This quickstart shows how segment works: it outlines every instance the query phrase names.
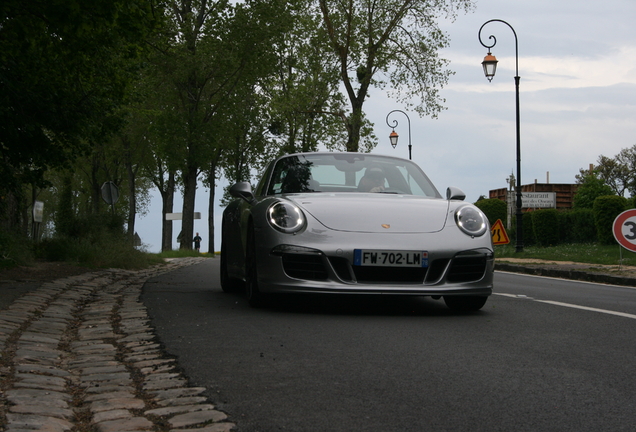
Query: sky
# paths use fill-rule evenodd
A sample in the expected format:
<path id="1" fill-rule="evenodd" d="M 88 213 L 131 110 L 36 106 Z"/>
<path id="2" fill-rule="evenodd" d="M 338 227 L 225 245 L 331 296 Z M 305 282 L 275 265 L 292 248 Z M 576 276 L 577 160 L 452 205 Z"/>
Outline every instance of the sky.
<path id="1" fill-rule="evenodd" d="M 501 19 L 510 24 L 517 34 L 520 84 L 521 183 L 560 183 L 574 183 L 579 170 L 595 163 L 601 154 L 612 158 L 623 149 L 636 145 L 636 27 L 632 24 L 636 15 L 636 0 L 583 1 L 579 0 L 477 0 L 474 12 L 459 14 L 453 22 L 442 19 L 440 25 L 450 38 L 450 47 L 441 51 L 439 56 L 450 61 L 449 68 L 455 72 L 441 91 L 446 109 L 435 118 L 421 117 L 378 90 L 373 91 L 364 108 L 380 142 L 372 153 L 393 155 L 408 158 L 408 120 L 403 114 L 393 113 L 389 121 L 398 120 L 396 131 L 400 136 L 396 149 L 391 148 L 388 137 L 391 129 L 386 122 L 387 113 L 395 109 L 404 111 L 409 116 L 411 127 L 412 158 L 427 174 L 443 195 L 448 186 L 458 187 L 466 193 L 466 201 L 474 202 L 482 195 L 488 196 L 489 190 L 507 187 L 507 178 L 516 174 L 515 59 L 515 36 L 507 25 L 495 22 L 487 24 L 482 31 L 482 40 L 489 43 L 488 36 L 495 35 L 497 43 L 490 51 L 499 59 L 496 75 L 491 83 L 485 78 L 481 64 L 488 50 L 479 43 L 478 34 L 481 25 L 492 19 Z M 161 241 L 161 202 L 156 193 L 147 214 L 136 222 L 137 231 L 148 252 L 159 252 Z M 204 239 L 201 250 L 209 249 L 207 225 L 209 190 L 199 187 L 195 211 L 201 212 L 202 219 L 195 221 L 195 229 Z M 215 250 L 220 250 L 220 224 L 222 207 L 215 207 Z M 181 226 L 179 221 L 174 223 L 175 240 L 172 247 L 177 248 L 176 238 Z M 218 198 L 227 182 L 222 181 L 215 194 Z M 175 211 L 180 211 L 182 202 L 179 198 L 175 200 Z"/>

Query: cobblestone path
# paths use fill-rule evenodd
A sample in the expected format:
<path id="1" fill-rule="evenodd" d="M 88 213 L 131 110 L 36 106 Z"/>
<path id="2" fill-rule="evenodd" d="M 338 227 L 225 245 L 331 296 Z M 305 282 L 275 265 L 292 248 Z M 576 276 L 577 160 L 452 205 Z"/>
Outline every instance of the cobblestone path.
<path id="1" fill-rule="evenodd" d="M 203 396 L 206 388 L 189 386 L 186 378 L 180 373 L 175 359 L 167 357 L 161 348 L 150 325 L 145 307 L 139 300 L 143 284 L 149 278 L 177 268 L 197 263 L 206 258 L 183 258 L 170 261 L 167 265 L 140 271 L 105 270 L 62 279 L 47 283 L 17 299 L 8 309 L 0 311 L 0 344 L 2 351 L 0 362 L 0 430 L 8 432 L 40 431 L 107 432 L 146 431 L 179 431 L 220 432 L 230 431 L 235 426 Z"/>

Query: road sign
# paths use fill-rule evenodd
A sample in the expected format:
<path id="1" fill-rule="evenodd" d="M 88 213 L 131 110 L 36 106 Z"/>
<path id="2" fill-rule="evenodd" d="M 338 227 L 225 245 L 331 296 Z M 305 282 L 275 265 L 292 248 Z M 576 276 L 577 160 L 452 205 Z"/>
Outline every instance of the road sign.
<path id="1" fill-rule="evenodd" d="M 101 188 L 102 196 L 103 200 L 108 204 L 112 206 L 118 201 L 119 195 L 119 188 L 112 181 L 108 181 L 103 184 Z"/>
<path id="2" fill-rule="evenodd" d="M 491 234 L 494 245 L 498 245 L 509 244 L 510 242 L 509 238 L 501 220 L 499 218 L 491 228 Z"/>
<path id="3" fill-rule="evenodd" d="M 43 220 L 43 208 L 44 204 L 42 201 L 38 201 L 36 200 L 33 205 L 33 221 L 36 222 L 41 223 Z"/>
<path id="4" fill-rule="evenodd" d="M 623 247 L 633 252 L 636 252 L 636 209 L 630 209 L 618 215 L 614 221 L 613 226 L 613 234 L 618 243 Z"/>

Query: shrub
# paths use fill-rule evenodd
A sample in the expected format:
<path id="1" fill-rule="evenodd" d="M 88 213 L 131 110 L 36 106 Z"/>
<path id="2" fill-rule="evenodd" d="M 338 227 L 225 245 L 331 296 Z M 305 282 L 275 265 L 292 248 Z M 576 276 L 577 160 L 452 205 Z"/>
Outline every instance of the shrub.
<path id="1" fill-rule="evenodd" d="M 32 263 L 34 257 L 31 248 L 31 242 L 23 236 L 5 231 L 0 228 L 0 269 L 12 267 L 19 265 L 27 265 Z"/>
<path id="2" fill-rule="evenodd" d="M 505 223 L 507 215 L 507 206 L 506 202 L 495 198 L 490 199 L 483 199 L 476 202 L 475 206 L 482 210 L 487 217 L 492 227 L 498 219 Z"/>
<path id="3" fill-rule="evenodd" d="M 567 212 L 563 212 L 564 220 L 562 227 L 564 235 L 563 242 L 581 243 L 593 243 L 597 241 L 597 232 L 594 217 L 594 213 L 592 209 L 582 208 L 584 209 L 575 209 Z"/>
<path id="4" fill-rule="evenodd" d="M 66 233 L 57 236 L 43 241 L 37 245 L 37 252 L 38 256 L 50 261 L 67 261 L 89 267 L 114 268 L 123 268 L 130 269 L 148 267 L 150 258 L 149 254 L 136 250 L 126 236 L 123 227 L 123 219 L 119 216 L 108 213 L 73 218 L 72 222 L 65 226 Z"/>
<path id="5" fill-rule="evenodd" d="M 536 240 L 534 234 L 534 221 L 532 216 L 532 212 L 524 212 L 523 215 L 523 233 L 524 237 L 523 239 L 524 245 L 532 245 L 536 244 Z"/>
<path id="6" fill-rule="evenodd" d="M 534 237 L 538 245 L 543 246 L 551 246 L 559 243 L 559 220 L 558 211 L 555 209 L 540 209 L 531 213 L 532 215 L 533 231 Z"/>
<path id="7" fill-rule="evenodd" d="M 607 196 L 601 196 L 595 199 L 593 208 L 594 218 L 597 234 L 598 241 L 602 244 L 615 244 L 615 240 L 612 231 L 613 223 L 616 217 L 626 209 L 627 203 L 627 199 L 623 197 L 614 195 Z"/>

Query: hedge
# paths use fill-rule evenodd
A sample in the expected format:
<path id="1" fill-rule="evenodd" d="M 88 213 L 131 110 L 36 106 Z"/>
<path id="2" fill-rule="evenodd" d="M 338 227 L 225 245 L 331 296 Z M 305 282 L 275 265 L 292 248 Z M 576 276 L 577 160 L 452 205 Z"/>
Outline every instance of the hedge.
<path id="1" fill-rule="evenodd" d="M 615 244 L 616 241 L 613 235 L 612 229 L 615 218 L 627 208 L 628 202 L 626 198 L 619 196 L 612 195 L 610 196 L 601 196 L 596 198 L 594 202 L 593 210 L 598 242 L 602 244 Z"/>

